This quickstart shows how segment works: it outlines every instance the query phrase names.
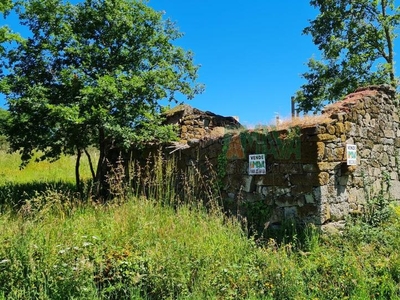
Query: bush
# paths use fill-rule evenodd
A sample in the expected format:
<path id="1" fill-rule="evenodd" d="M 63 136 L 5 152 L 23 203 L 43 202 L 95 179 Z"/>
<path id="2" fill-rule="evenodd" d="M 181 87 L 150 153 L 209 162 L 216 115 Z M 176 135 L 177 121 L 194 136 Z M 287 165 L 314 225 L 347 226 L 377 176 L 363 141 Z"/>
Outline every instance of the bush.
<path id="1" fill-rule="evenodd" d="M 9 148 L 9 142 L 7 140 L 6 136 L 0 134 L 0 151 L 7 151 Z"/>

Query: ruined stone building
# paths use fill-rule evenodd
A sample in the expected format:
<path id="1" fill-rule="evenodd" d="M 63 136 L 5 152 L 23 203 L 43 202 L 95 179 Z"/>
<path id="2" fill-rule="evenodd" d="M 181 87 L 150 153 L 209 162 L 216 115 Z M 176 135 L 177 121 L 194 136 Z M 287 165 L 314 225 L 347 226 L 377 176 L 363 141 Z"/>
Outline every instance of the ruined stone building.
<path id="1" fill-rule="evenodd" d="M 168 146 L 168 155 L 175 155 L 182 169 L 189 169 L 196 166 L 200 168 L 206 163 L 214 165 L 219 180 L 224 201 L 232 203 L 247 201 L 262 201 L 271 208 L 270 223 L 278 222 L 286 218 L 296 218 L 303 221 L 318 224 L 327 224 L 341 221 L 351 214 L 362 213 L 366 201 L 381 191 L 396 200 L 400 199 L 399 161 L 400 137 L 399 118 L 396 93 L 392 87 L 384 85 L 361 88 L 341 101 L 325 107 L 322 115 L 307 119 L 297 119 L 284 123 L 278 127 L 267 126 L 251 130 L 243 129 L 235 118 L 230 117 L 226 118 L 207 112 L 202 112 L 188 106 L 180 106 L 167 114 L 168 122 L 179 125 L 180 142 Z M 353 155 L 353 165 L 348 164 L 348 158 Z M 253 167 L 258 158 L 258 167 Z"/>

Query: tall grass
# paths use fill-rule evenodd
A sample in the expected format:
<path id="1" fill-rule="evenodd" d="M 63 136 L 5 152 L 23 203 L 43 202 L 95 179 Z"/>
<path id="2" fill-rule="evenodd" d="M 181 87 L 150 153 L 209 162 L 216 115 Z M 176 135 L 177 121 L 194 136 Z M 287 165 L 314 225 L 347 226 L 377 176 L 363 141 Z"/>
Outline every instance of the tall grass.
<path id="1" fill-rule="evenodd" d="M 294 237 L 299 233 L 294 230 L 290 242 L 280 243 L 274 239 L 269 239 L 261 246 L 245 234 L 239 222 L 224 215 L 217 205 L 206 207 L 198 204 L 197 194 L 190 189 L 185 191 L 185 201 L 168 201 L 162 197 L 178 199 L 175 187 L 169 187 L 173 167 L 162 161 L 163 169 L 151 173 L 159 179 L 145 178 L 145 172 L 141 172 L 140 179 L 148 185 L 136 194 L 134 190 L 104 205 L 81 202 L 71 190 L 49 189 L 37 193 L 25 201 L 16 213 L 9 209 L 4 209 L 0 216 L 0 299 L 400 299 L 400 209 L 395 207 L 378 224 L 368 224 L 362 219 L 353 220 L 341 235 L 326 236 L 313 226 L 305 228 L 301 242 Z M 220 201 L 217 194 L 211 201 Z"/>
<path id="2" fill-rule="evenodd" d="M 258 247 L 253 240 L 247 238 L 238 223 L 217 213 L 210 214 L 203 209 L 184 204 L 175 209 L 144 198 L 131 199 L 121 205 L 92 206 L 75 203 L 67 204 L 59 193 L 49 193 L 35 200 L 38 204 L 42 199 L 46 204 L 23 208 L 19 215 L 3 214 L 0 218 L 0 294 L 5 299 L 231 299 L 399 299 L 400 256 L 397 250 L 399 246 L 399 212 L 382 230 L 381 240 L 390 240 L 391 244 L 382 246 L 380 242 L 355 244 L 353 238 L 346 240 L 340 236 L 324 238 L 313 232 L 308 235 L 307 243 L 300 251 L 295 244 L 278 245 L 273 239 L 262 247 Z"/>

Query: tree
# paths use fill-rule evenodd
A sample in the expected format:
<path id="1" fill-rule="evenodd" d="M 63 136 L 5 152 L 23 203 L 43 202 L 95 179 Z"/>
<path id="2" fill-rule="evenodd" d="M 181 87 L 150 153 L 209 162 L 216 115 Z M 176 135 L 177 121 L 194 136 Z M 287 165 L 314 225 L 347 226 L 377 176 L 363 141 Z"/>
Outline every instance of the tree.
<path id="1" fill-rule="evenodd" d="M 9 116 L 9 112 L 6 110 L 2 108 L 0 108 L 0 136 L 2 136 L 2 138 L 5 134 L 5 129 Z"/>
<path id="2" fill-rule="evenodd" d="M 9 117 L 9 113 L 7 110 L 0 108 L 0 150 L 7 150 L 8 148 L 8 143 L 5 134 L 5 129 L 4 129 L 7 123 L 8 117 Z"/>
<path id="3" fill-rule="evenodd" d="M 4 66 L 4 62 L 1 58 L 5 55 L 6 49 L 6 45 L 12 43 L 13 41 L 17 41 L 22 42 L 23 40 L 21 36 L 17 33 L 12 32 L 10 28 L 8 26 L 4 25 L 0 27 L 0 75 L 1 77 Z M 14 4 L 12 0 L 0 0 L 0 14 L 4 18 L 6 18 L 14 6 Z M 6 90 L 5 82 L 0 80 L 0 91 L 5 90 Z"/>
<path id="4" fill-rule="evenodd" d="M 12 136 L 11 149 L 20 151 L 23 162 L 28 162 L 36 150 L 42 153 L 41 159 L 58 159 L 61 154 L 77 155 L 76 168 L 77 184 L 79 188 L 79 163 L 82 152 L 87 154 L 90 145 L 100 149 L 96 172 L 92 166 L 92 175 L 106 193 L 106 185 L 107 155 L 115 146 L 124 149 L 153 140 L 168 141 L 174 136 L 173 127 L 162 124 L 160 113 L 160 100 L 177 101 L 177 94 L 184 94 L 190 99 L 203 90 L 202 86 L 195 83 L 198 67 L 194 65 L 192 53 L 173 45 L 173 41 L 182 36 L 171 22 L 163 19 L 163 15 L 147 6 L 145 2 L 137 0 L 87 0 L 76 5 L 57 0 L 26 0 L 18 9 L 21 23 L 29 28 L 32 34 L 26 41 L 7 53 L 9 72 L 6 79 L 9 90 L 7 96 L 11 120 L 7 135 Z"/>
<path id="5" fill-rule="evenodd" d="M 12 43 L 13 41 L 17 41 L 21 42 L 23 41 L 22 37 L 18 34 L 11 31 L 11 29 L 7 26 L 4 25 L 0 27 L 0 78 L 3 73 L 4 61 L 1 58 L 3 58 L 6 51 L 6 45 Z M 0 110 L 0 149 L 8 149 L 8 144 L 6 140 L 5 131 L 5 127 L 9 116 L 9 112 L 1 107 Z M 14 5 L 13 0 L 0 0 L 0 14 L 4 18 L 6 18 L 12 9 Z M 6 90 L 7 88 L 4 81 L 0 80 L 0 90 Z"/>
<path id="6" fill-rule="evenodd" d="M 322 60 L 311 58 L 307 64 L 309 71 L 301 75 L 307 81 L 296 94 L 296 99 L 299 109 L 306 112 L 313 110 L 320 110 L 324 103 L 337 101 L 360 86 L 370 84 L 388 84 L 397 85 L 394 66 L 394 47 L 395 31 L 399 24 L 400 18 L 400 10 L 395 4 L 395 0 L 313 0 L 309 3 L 319 10 L 320 14 L 303 30 L 303 34 L 311 34 L 314 43 L 322 53 Z"/>
<path id="7" fill-rule="evenodd" d="M 3 135 L 4 133 L 4 127 L 5 127 L 9 116 L 9 112 L 6 110 L 2 108 L 0 108 L 0 135 Z"/>
<path id="8" fill-rule="evenodd" d="M 8 41 L 12 38 L 10 30 L 7 26 L 1 26 L 0 29 L 0 44 L 4 44 L 3 43 Z M 13 4 L 11 0 L 0 0 L 0 12 L 4 17 L 10 11 L 13 6 Z M 2 55 L 3 54 L 5 50 L 4 47 L 0 46 L 0 55 Z"/>

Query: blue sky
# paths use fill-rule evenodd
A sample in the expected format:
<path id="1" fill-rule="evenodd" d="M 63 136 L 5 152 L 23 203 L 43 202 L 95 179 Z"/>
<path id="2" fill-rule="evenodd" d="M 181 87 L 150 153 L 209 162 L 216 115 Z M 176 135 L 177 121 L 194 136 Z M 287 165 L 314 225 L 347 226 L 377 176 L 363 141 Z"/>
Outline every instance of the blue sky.
<path id="1" fill-rule="evenodd" d="M 149 5 L 158 10 L 165 10 L 165 16 L 176 22 L 180 30 L 186 35 L 177 42 L 178 45 L 195 52 L 195 62 L 202 65 L 199 72 L 199 81 L 206 85 L 205 92 L 187 103 L 202 110 L 208 110 L 224 116 L 239 116 L 241 124 L 250 126 L 271 123 L 277 113 L 284 117 L 290 117 L 290 99 L 304 82 L 299 75 L 307 70 L 305 64 L 314 54 L 319 55 L 318 50 L 313 44 L 310 36 L 302 35 L 302 29 L 308 25 L 310 19 L 314 19 L 318 12 L 312 8 L 307 0 L 292 0 L 272 1 L 262 0 L 242 1 L 234 0 L 230 2 L 213 0 L 150 0 Z"/>
<path id="2" fill-rule="evenodd" d="M 176 41 L 177 45 L 187 50 L 192 50 L 195 55 L 195 63 L 201 65 L 198 81 L 205 84 L 206 88 L 205 92 L 194 99 L 185 102 L 197 108 L 226 116 L 238 116 L 243 125 L 251 126 L 272 123 L 277 113 L 284 118 L 290 116 L 290 99 L 304 82 L 300 76 L 306 69 L 305 64 L 309 58 L 319 53 L 309 36 L 302 35 L 302 29 L 307 26 L 310 19 L 314 19 L 317 13 L 309 4 L 308 0 L 286 0 L 278 1 L 256 0 L 249 1 L 187 0 L 149 0 L 149 5 L 159 11 L 165 11 L 165 17 L 177 23 L 180 31 L 184 33 L 184 37 Z M 0 19 L 0 25 L 15 23 L 15 19 L 10 18 L 6 20 Z M 0 105 L 4 107 L 4 101 L 0 99 Z"/>

